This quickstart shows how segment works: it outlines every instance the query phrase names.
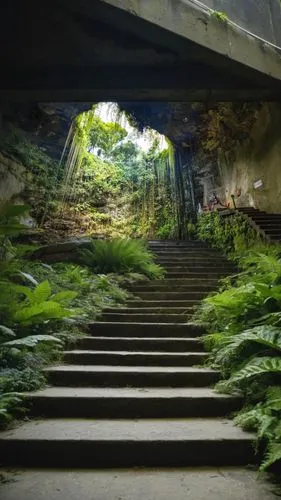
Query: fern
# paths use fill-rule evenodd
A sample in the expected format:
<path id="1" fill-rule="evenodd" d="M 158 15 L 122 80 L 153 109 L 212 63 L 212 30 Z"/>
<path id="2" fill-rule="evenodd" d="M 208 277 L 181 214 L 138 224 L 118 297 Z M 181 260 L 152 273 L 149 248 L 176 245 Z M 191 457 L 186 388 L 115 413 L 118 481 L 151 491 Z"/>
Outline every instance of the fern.
<path id="1" fill-rule="evenodd" d="M 281 442 L 270 442 L 268 446 L 265 458 L 262 463 L 260 467 L 260 471 L 264 472 L 270 468 L 270 467 L 276 463 L 281 461 Z"/>
<path id="2" fill-rule="evenodd" d="M 152 278 L 161 278 L 164 274 L 163 268 L 153 262 L 153 254 L 149 251 L 141 240 L 119 239 L 114 239 L 110 240 L 101 240 L 93 241 L 90 247 L 80 251 L 80 259 L 82 263 L 100 273 L 110 273 L 115 272 L 119 273 L 138 272 L 146 275 Z"/>
<path id="3" fill-rule="evenodd" d="M 11 421 L 13 417 L 13 413 L 16 411 L 23 411 L 23 408 L 21 406 L 23 395 L 19 393 L 15 392 L 0 394 L 0 427 L 2 427 Z"/>
<path id="4" fill-rule="evenodd" d="M 264 325 L 244 331 L 243 333 L 232 336 L 225 335 L 223 339 L 220 342 L 219 349 L 215 357 L 216 363 L 224 365 L 234 362 L 241 363 L 244 357 L 243 354 L 243 350 L 248 344 L 252 344 L 256 345 L 255 351 L 262 347 L 278 351 L 281 351 L 281 331 L 278 327 Z M 254 354 L 253 349 L 251 354 Z"/>
<path id="5" fill-rule="evenodd" d="M 32 304 L 39 304 L 49 299 L 51 295 L 51 288 L 48 279 L 37 285 L 32 293 L 31 305 Z"/>

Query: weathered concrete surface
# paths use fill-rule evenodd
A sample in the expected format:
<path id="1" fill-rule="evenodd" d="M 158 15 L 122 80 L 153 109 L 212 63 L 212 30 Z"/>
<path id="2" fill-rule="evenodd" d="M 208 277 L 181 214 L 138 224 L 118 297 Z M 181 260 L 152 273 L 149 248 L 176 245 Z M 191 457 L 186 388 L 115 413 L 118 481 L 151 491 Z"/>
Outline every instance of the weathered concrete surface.
<path id="1" fill-rule="evenodd" d="M 249 31 L 266 40 L 272 43 L 281 45 L 281 8 L 279 0 L 225 0 L 201 0 L 200 2 L 217 11 L 226 13 L 230 19 Z"/>
<path id="2" fill-rule="evenodd" d="M 24 466 L 28 465 L 33 466 L 79 467 L 91 466 L 95 467 L 164 466 L 246 465 L 254 461 L 253 434 L 244 432 L 238 428 L 230 421 L 222 418 L 166 419 L 142 419 L 138 420 L 126 419 L 48 419 L 28 422 L 16 429 L 3 432 L 0 436 L 0 447 L 1 455 L 5 454 L 5 463 L 9 465 Z"/>
<path id="3" fill-rule="evenodd" d="M 148 469 L 95 471 L 91 470 L 79 471 L 29 470 L 3 471 L 8 480 L 14 481 L 0 486 L 1 500 L 76 500 L 80 498 L 84 500 L 204 500 L 277 500 L 276 496 L 271 492 L 272 486 L 257 476 L 255 472 L 237 468 L 229 468 L 209 469 L 168 469 L 164 470 Z"/>
<path id="4" fill-rule="evenodd" d="M 11 0 L 5 7 L 5 11 L 0 20 L 0 42 L 5 48 L 0 57 L 2 76 L 0 84 L 0 101 L 72 101 L 93 102 L 105 100 L 148 100 L 191 101 L 212 99 L 221 100 L 272 100 L 280 98 L 281 78 L 280 54 L 273 49 L 236 30 L 227 24 L 203 12 L 193 5 L 188 5 L 178 0 L 158 0 L 151 2 L 144 0 L 101 0 L 61 1 L 51 0 L 39 10 L 38 3 L 32 0 L 26 6 L 19 0 Z"/>
<path id="5" fill-rule="evenodd" d="M 279 80 L 281 80 L 281 74 L 280 53 L 274 49 L 261 43 L 257 40 L 236 29 L 231 25 L 227 24 L 204 12 L 194 4 L 182 2 L 179 0 L 158 0 L 151 2 L 147 2 L 147 0 L 103 0 L 104 2 L 129 12 L 147 21 L 155 24 L 163 28 L 189 40 L 200 46 L 212 51 L 214 59 L 213 64 L 216 64 L 217 53 L 230 59 L 235 63 L 240 63 Z M 205 58 L 205 62 L 210 62 L 210 53 L 199 52 L 201 60 Z"/>
<path id="6" fill-rule="evenodd" d="M 31 415 L 39 417 L 43 415 L 49 418 L 128 418 L 195 418 L 224 417 L 238 410 L 242 403 L 241 398 L 218 394 L 207 388 L 150 388 L 146 387 L 140 388 L 94 388 L 53 387 L 27 395 L 27 403 L 31 410 Z"/>
<path id="7" fill-rule="evenodd" d="M 221 185 L 225 193 L 225 199 L 231 202 L 231 194 L 242 193 L 236 199 L 237 206 L 253 206 L 261 210 L 269 212 L 281 212 L 281 176 L 280 165 L 281 149 L 281 138 L 280 134 L 281 126 L 281 108 L 279 104 L 273 103 L 268 103 L 263 105 L 259 112 L 254 126 L 249 132 L 249 138 L 241 144 L 237 143 L 236 147 L 226 153 L 220 152 L 220 165 Z M 255 189 L 254 183 L 259 180 L 263 181 L 261 187 Z"/>

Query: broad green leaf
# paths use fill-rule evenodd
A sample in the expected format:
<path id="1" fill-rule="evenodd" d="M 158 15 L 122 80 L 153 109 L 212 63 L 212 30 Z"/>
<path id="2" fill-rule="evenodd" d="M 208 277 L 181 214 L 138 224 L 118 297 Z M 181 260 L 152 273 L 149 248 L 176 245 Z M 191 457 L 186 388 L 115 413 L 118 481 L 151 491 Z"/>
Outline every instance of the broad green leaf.
<path id="1" fill-rule="evenodd" d="M 15 335 L 14 331 L 7 327 L 3 325 L 0 325 L 0 333 L 4 334 L 5 335 L 14 337 Z"/>
<path id="2" fill-rule="evenodd" d="M 61 343 L 60 339 L 50 335 L 31 335 L 33 336 L 29 336 L 17 339 L 12 341 L 6 342 L 2 345 L 9 347 L 34 347 L 39 343 L 43 342 L 61 344 Z"/>
<path id="3" fill-rule="evenodd" d="M 253 359 L 240 370 L 238 372 L 234 373 L 230 380 L 231 383 L 235 383 L 265 374 L 276 373 L 281 375 L 281 357 L 272 357 L 266 356 L 268 357 L 258 357 Z"/>

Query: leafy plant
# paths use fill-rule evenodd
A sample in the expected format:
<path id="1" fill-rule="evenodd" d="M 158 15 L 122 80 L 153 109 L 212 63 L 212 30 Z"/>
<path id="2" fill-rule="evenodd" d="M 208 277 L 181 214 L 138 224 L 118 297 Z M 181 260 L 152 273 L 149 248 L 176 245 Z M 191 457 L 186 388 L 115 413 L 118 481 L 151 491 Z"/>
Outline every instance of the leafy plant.
<path id="1" fill-rule="evenodd" d="M 20 393 L 14 392 L 0 394 L 0 428 L 3 427 L 13 419 L 13 413 L 16 411 L 22 411 L 22 405 L 21 407 L 23 397 Z"/>
<path id="2" fill-rule="evenodd" d="M 212 13 L 212 17 L 214 17 L 218 19 L 218 20 L 223 22 L 227 22 L 229 18 L 227 14 L 225 12 L 219 11 L 215 11 Z"/>
<path id="3" fill-rule="evenodd" d="M 0 207 L 0 261 L 10 258 L 14 256 L 14 250 L 10 238 L 18 235 L 27 230 L 26 225 L 20 223 L 19 218 L 26 213 L 29 207 L 25 205 L 14 205 L 10 203 L 6 203 Z"/>
<path id="4" fill-rule="evenodd" d="M 118 239 L 111 240 L 101 240 L 93 241 L 91 248 L 81 250 L 81 262 L 91 268 L 96 272 L 107 273 L 117 272 L 122 274 L 129 272 L 138 272 L 146 275 L 151 278 L 158 278 L 163 277 L 164 273 L 163 269 L 158 265 L 153 262 L 153 254 L 148 251 L 144 243 L 140 240 Z"/>
<path id="5" fill-rule="evenodd" d="M 266 393 L 265 401 L 263 403 L 259 403 L 249 410 L 249 409 L 243 410 L 235 419 L 236 424 L 241 426 L 243 429 L 257 432 L 257 439 L 264 443 L 265 443 L 265 457 L 261 465 L 261 470 L 264 471 L 268 469 L 273 465 L 280 462 L 281 458 L 281 427 L 280 423 L 281 411 L 281 386 L 270 386 Z"/>

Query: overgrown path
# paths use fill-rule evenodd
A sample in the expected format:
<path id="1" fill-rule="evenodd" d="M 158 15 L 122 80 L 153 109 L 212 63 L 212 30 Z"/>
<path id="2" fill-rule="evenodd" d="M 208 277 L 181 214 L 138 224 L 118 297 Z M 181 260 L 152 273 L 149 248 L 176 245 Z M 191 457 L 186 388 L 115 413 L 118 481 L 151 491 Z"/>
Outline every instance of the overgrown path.
<path id="1" fill-rule="evenodd" d="M 188 322 L 194 307 L 208 292 L 216 288 L 219 277 L 233 272 L 233 266 L 202 242 L 189 242 L 151 242 L 150 246 L 157 255 L 157 260 L 168 270 L 164 280 L 140 283 L 132 286 L 133 297 L 124 308 L 108 309 L 100 322 L 91 325 L 91 334 L 79 342 L 76 349 L 65 353 L 65 363 L 48 369 L 51 387 L 30 396 L 33 419 L 17 428 L 3 433 L 0 440 L 1 456 L 5 456 L 6 465 L 25 467 L 51 467 L 59 469 L 52 473 L 45 470 L 33 474 L 27 470 L 18 484 L 5 487 L 5 500 L 16 499 L 20 488 L 27 488 L 26 496 L 21 492 L 21 499 L 44 498 L 71 498 L 82 496 L 87 499 L 140 498 L 156 499 L 185 498 L 188 490 L 193 500 L 225 498 L 227 500 L 247 498 L 270 500 L 263 485 L 255 484 L 249 472 L 229 468 L 221 472 L 200 468 L 182 471 L 174 467 L 193 466 L 211 467 L 244 466 L 254 460 L 251 435 L 234 426 L 227 416 L 242 404 L 238 398 L 214 393 L 210 387 L 218 380 L 219 374 L 214 370 L 201 366 L 206 356 L 200 338 L 202 330 Z M 60 468 L 105 468 L 104 476 L 98 470 L 86 473 L 75 470 L 68 475 L 62 471 L 60 487 L 55 489 Z M 165 477 L 170 478 L 169 489 L 160 470 L 143 470 L 138 472 L 130 468 L 139 466 L 152 467 L 170 467 Z M 126 472 L 108 470 L 121 467 L 129 468 Z M 215 489 L 212 477 L 218 477 Z"/>

